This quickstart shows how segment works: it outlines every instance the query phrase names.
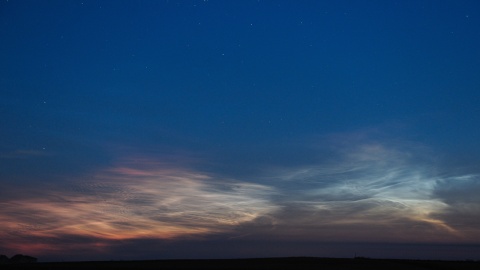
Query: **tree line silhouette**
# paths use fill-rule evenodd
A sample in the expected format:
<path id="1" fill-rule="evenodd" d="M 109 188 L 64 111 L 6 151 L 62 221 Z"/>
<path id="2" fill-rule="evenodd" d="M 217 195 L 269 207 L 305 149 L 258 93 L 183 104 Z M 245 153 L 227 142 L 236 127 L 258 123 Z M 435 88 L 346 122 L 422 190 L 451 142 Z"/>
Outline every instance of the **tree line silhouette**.
<path id="1" fill-rule="evenodd" d="M 5 255 L 0 255 L 0 264 L 6 264 L 27 263 L 35 263 L 37 262 L 37 258 L 31 256 L 19 254 L 17 254 L 9 258 Z"/>

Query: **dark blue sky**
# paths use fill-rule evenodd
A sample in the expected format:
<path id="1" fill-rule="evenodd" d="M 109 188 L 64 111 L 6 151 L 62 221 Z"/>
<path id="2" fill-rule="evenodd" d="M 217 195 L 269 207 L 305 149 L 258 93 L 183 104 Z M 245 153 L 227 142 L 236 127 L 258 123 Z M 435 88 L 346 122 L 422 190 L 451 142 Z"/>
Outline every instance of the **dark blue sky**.
<path id="1" fill-rule="evenodd" d="M 67 259 L 120 259 L 126 251 L 133 258 L 253 257 L 260 256 L 347 256 L 364 243 L 367 257 L 465 258 L 479 243 L 480 181 L 480 7 L 479 1 L 92 1 L 0 1 L 0 185 L 0 236 L 8 241 L 0 245 L 0 254 L 27 253 L 52 260 Z M 385 243 L 417 246 L 418 253 L 399 253 L 400 245 L 386 252 Z M 453 247 L 451 253 L 430 253 L 430 245 Z M 278 249 L 278 242 L 292 249 Z M 198 251 L 209 246 L 213 252 Z"/>

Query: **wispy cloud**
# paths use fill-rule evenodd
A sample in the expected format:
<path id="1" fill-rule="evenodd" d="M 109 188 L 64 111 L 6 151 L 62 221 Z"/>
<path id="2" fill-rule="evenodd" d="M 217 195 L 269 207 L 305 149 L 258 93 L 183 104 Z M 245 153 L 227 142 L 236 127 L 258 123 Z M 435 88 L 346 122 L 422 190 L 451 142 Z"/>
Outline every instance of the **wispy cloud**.
<path id="1" fill-rule="evenodd" d="M 344 142 L 330 145 L 332 157 L 319 164 L 280 169 L 270 172 L 272 182 L 277 182 L 286 195 L 278 202 L 283 206 L 284 212 L 276 218 L 284 229 L 286 234 L 305 235 L 309 230 L 311 238 L 318 234 L 318 239 L 340 240 L 386 241 L 455 241 L 468 237 L 451 222 L 438 215 L 450 211 L 451 205 L 444 199 L 435 194 L 446 178 L 440 174 L 433 157 L 429 159 L 429 152 L 423 147 L 400 142 L 364 141 L 352 140 L 352 143 Z M 337 238 L 330 238 L 333 234 Z M 345 231 L 343 236 L 338 235 Z"/>
<path id="2" fill-rule="evenodd" d="M 345 136 L 341 143 L 329 143 L 329 149 L 319 154 L 329 153 L 319 161 L 273 169 L 265 166 L 263 175 L 243 180 L 233 176 L 225 177 L 177 165 L 171 162 L 160 162 L 154 158 L 136 157 L 122 159 L 113 166 L 98 171 L 90 176 L 49 187 L 20 189 L 11 185 L 4 188 L 0 202 L 0 237 L 4 239 L 3 246 L 25 252 L 37 250 L 36 254 L 47 251 L 67 249 L 84 250 L 91 248 L 101 250 L 118 246 L 122 241 L 133 242 L 147 239 L 168 240 L 203 239 L 207 241 L 220 237 L 226 241 L 255 241 L 264 238 L 286 241 L 378 242 L 429 243 L 437 242 L 462 243 L 478 240 L 479 230 L 478 224 L 480 181 L 478 174 L 444 174 L 430 150 L 421 146 L 397 141 L 353 139 L 349 142 Z"/>
<path id="3" fill-rule="evenodd" d="M 161 164 L 137 164 L 133 162 L 123 162 L 121 167 L 113 167 L 98 173 L 88 180 L 81 179 L 66 186 L 59 186 L 43 191 L 35 197 L 14 199 L 1 202 L 0 215 L 1 236 L 17 242 L 21 239 L 43 238 L 45 239 L 72 236 L 90 237 L 101 240 L 118 240 L 147 238 L 168 239 L 225 232 L 237 225 L 248 222 L 274 211 L 278 208 L 269 201 L 275 190 L 267 186 L 228 179 L 219 179 L 200 172 L 179 168 L 163 168 Z"/>
<path id="4" fill-rule="evenodd" d="M 480 198 L 478 195 L 480 192 L 480 174 L 466 174 L 468 175 L 452 176 L 442 179 L 441 183 L 435 191 L 435 197 L 447 203 L 449 207 L 444 211 L 435 214 L 436 218 L 444 220 L 446 223 L 450 224 L 468 236 L 465 242 L 478 243 L 480 240 L 480 228 L 478 220 L 480 220 Z"/>

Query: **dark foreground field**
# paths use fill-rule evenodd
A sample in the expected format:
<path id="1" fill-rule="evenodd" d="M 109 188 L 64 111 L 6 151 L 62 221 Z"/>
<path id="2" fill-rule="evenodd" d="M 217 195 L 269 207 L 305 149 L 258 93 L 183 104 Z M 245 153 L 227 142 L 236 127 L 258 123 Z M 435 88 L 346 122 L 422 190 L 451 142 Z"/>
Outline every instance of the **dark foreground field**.
<path id="1" fill-rule="evenodd" d="M 169 260 L 147 261 L 120 261 L 98 262 L 56 262 L 25 264 L 8 264 L 0 265 L 0 269 L 97 269 L 250 269 L 317 269 L 321 270 L 340 269 L 360 269 L 371 270 L 382 269 L 394 270 L 407 269 L 411 270 L 422 269 L 453 269 L 457 270 L 470 269 L 480 270 L 480 262 L 466 261 L 432 261 L 410 260 L 357 259 L 310 258 L 269 258 L 267 259 L 241 259 L 219 260 Z"/>

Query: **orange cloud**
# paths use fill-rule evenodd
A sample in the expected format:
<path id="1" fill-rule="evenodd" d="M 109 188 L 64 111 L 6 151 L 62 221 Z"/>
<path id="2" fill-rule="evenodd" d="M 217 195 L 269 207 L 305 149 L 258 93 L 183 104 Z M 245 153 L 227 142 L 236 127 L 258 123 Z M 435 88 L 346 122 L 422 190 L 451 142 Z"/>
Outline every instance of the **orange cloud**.
<path id="1" fill-rule="evenodd" d="M 80 180 L 72 182 L 68 188 L 62 187 L 50 190 L 41 190 L 42 194 L 33 198 L 12 199 L 1 203 L 0 216 L 0 230 L 14 242 L 20 238 L 27 239 L 57 238 L 66 235 L 74 235 L 102 240 L 118 240 L 146 238 L 168 239 L 224 232 L 239 224 L 246 223 L 274 211 L 278 208 L 269 202 L 269 197 L 275 192 L 271 187 L 227 179 L 218 179 L 203 173 L 179 168 L 163 168 L 152 166 L 148 168 L 135 169 L 135 163 L 129 167 L 111 168 L 98 173 L 90 180 Z M 45 243 L 34 243 L 38 246 L 44 248 Z M 33 244 L 28 247 L 34 248 Z"/>

